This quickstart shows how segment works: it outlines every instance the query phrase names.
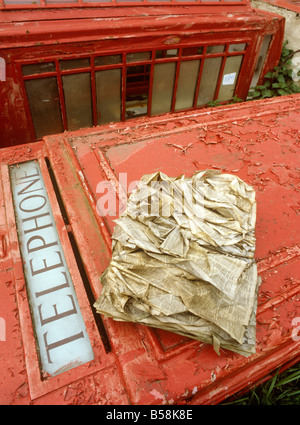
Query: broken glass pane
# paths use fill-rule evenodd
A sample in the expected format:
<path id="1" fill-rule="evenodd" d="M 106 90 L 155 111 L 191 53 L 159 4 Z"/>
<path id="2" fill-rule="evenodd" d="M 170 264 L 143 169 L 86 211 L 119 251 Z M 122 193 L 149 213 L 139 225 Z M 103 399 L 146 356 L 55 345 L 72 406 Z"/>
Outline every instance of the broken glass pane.
<path id="1" fill-rule="evenodd" d="M 183 48 L 182 51 L 182 56 L 190 56 L 201 55 L 203 52 L 203 47 L 189 47 L 187 48 Z"/>
<path id="2" fill-rule="evenodd" d="M 155 57 L 156 59 L 165 58 L 174 57 L 178 56 L 178 49 L 169 49 L 167 50 L 157 50 L 155 53 Z"/>
<path id="3" fill-rule="evenodd" d="M 133 118 L 139 116 L 146 115 L 148 106 L 149 79 L 150 73 L 150 65 L 141 65 L 137 66 L 134 66 L 127 68 L 126 89 L 126 118 Z"/>

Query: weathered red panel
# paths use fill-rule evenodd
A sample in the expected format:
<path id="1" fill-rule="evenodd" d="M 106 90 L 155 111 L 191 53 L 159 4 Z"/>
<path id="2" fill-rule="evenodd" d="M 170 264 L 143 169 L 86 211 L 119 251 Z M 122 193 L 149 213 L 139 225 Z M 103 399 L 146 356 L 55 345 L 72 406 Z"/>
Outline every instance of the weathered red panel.
<path id="1" fill-rule="evenodd" d="M 1 150 L 1 176 L 4 199 L 0 213 L 0 230 L 6 241 L 6 253 L 1 259 L 1 284 L 4 290 L 0 298 L 1 314 L 7 321 L 7 341 L 0 342 L 1 356 L 1 370 L 5 371 L 0 380 L 1 401 L 12 404 L 29 403 L 128 404 L 214 404 L 270 375 L 274 369 L 286 363 L 290 365 L 299 360 L 300 350 L 298 323 L 299 314 L 300 281 L 299 198 L 300 181 L 297 158 L 299 149 L 300 111 L 300 95 L 285 97 L 187 113 L 179 113 L 168 117 L 146 118 L 46 138 L 44 143 Z M 61 374 L 59 379 L 51 377 L 39 382 L 35 343 L 26 349 L 31 339 L 32 327 L 30 317 L 24 317 L 24 303 L 28 305 L 15 228 L 6 164 L 22 161 L 37 157 L 42 165 L 44 156 L 49 158 L 69 220 L 69 225 L 76 239 L 94 295 L 98 296 L 101 290 L 100 276 L 110 262 L 110 238 L 114 216 L 100 218 L 95 207 L 102 194 L 97 192 L 97 184 L 105 179 L 115 183 L 117 192 L 119 173 L 127 173 L 127 183 L 158 170 L 173 176 L 183 173 L 190 175 L 199 169 L 212 168 L 235 174 L 254 186 L 257 193 L 257 243 L 256 258 L 262 282 L 259 292 L 258 301 L 256 354 L 247 358 L 223 349 L 219 357 L 211 346 L 164 331 L 103 318 L 112 350 L 106 353 L 100 337 L 95 331 L 94 320 L 89 313 L 90 338 L 97 357 L 86 367 L 82 366 Z M 63 238 L 63 246 L 68 256 L 72 274 L 76 275 L 77 269 L 69 243 Z M 82 304 L 86 303 L 80 276 L 75 287 Z M 58 208 L 45 170 L 44 170 L 54 210 Z M 59 213 L 57 209 L 57 222 L 61 235 L 65 231 Z M 33 369 L 37 372 L 36 380 L 30 378 Z"/>
<path id="2" fill-rule="evenodd" d="M 266 73 L 278 63 L 284 33 L 284 18 L 271 13 L 252 9 L 248 3 L 235 5 L 230 4 L 217 6 L 203 5 L 187 6 L 179 5 L 165 6 L 125 7 L 117 6 L 109 8 L 43 8 L 31 10 L 10 10 L 0 11 L 1 32 L 0 37 L 1 48 L 0 55 L 6 62 L 6 81 L 0 81 L 0 94 L 2 106 L 0 110 L 1 147 L 22 144 L 35 141 L 36 137 L 21 69 L 22 64 L 73 58 L 89 55 L 121 53 L 143 48 L 151 50 L 169 46 L 173 48 L 204 43 L 222 44 L 226 41 L 233 43 L 246 42 L 248 45 L 236 90 L 237 97 L 246 99 L 262 41 L 266 34 L 272 35 L 272 41 L 262 74 Z M 65 114 L 61 105 L 64 128 L 67 129 Z M 94 98 L 94 122 L 96 115 Z M 62 104 L 64 95 L 60 94 Z"/>

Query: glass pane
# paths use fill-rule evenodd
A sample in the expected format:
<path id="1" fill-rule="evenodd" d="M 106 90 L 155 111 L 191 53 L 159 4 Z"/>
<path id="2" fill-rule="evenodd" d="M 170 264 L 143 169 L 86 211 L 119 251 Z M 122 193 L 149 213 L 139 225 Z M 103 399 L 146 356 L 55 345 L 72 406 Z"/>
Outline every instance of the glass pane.
<path id="1" fill-rule="evenodd" d="M 93 125 L 92 114 L 91 92 L 90 73 L 81 73 L 79 74 L 75 74 L 62 76 L 63 85 L 68 126 L 68 130 L 76 130 L 85 127 L 89 127 Z"/>
<path id="2" fill-rule="evenodd" d="M 48 4 L 57 3 L 77 3 L 77 0 L 46 0 L 47 5 Z"/>
<path id="3" fill-rule="evenodd" d="M 207 49 L 207 54 L 218 53 L 223 53 L 225 48 L 225 46 L 223 45 L 217 45 L 215 46 L 208 46 Z"/>
<path id="4" fill-rule="evenodd" d="M 173 62 L 168 63 L 156 64 L 154 69 L 153 84 L 152 102 L 151 115 L 155 115 L 170 112 L 171 110 L 174 84 L 176 68 L 176 64 L 177 63 Z"/>
<path id="5" fill-rule="evenodd" d="M 102 124 L 121 120 L 121 69 L 114 69 L 110 70 L 97 71 L 95 74 L 96 78 L 97 112 L 98 110 L 98 124 Z"/>
<path id="6" fill-rule="evenodd" d="M 8 5 L 19 4 L 32 4 L 32 0 L 4 0 L 4 3 Z M 38 0 L 36 2 L 36 4 L 40 4 L 40 1 Z"/>
<path id="7" fill-rule="evenodd" d="M 63 132 L 63 127 L 60 108 L 57 82 L 55 77 L 50 77 L 48 78 L 42 78 L 25 81 L 25 85 L 27 93 L 32 116 L 34 126 L 37 138 L 40 138 L 46 135 Z"/>
<path id="8" fill-rule="evenodd" d="M 126 118 L 131 118 L 147 114 L 148 100 L 149 85 L 150 65 L 140 65 L 127 68 L 126 89 Z"/>
<path id="9" fill-rule="evenodd" d="M 246 46 L 246 43 L 242 43 L 244 44 L 231 44 L 229 47 L 228 52 L 235 52 L 244 51 Z"/>
<path id="10" fill-rule="evenodd" d="M 187 48 L 183 48 L 182 51 L 182 56 L 188 56 L 195 55 L 199 55 L 203 53 L 203 47 L 189 47 Z"/>
<path id="11" fill-rule="evenodd" d="M 180 66 L 180 70 L 177 89 L 176 96 L 175 110 L 190 108 L 193 106 L 195 92 L 199 70 L 200 60 L 194 60 L 192 61 L 185 61 L 181 62 Z"/>
<path id="12" fill-rule="evenodd" d="M 137 53 L 131 53 L 126 55 L 126 60 L 128 63 L 133 62 L 149 60 L 151 59 L 151 52 L 139 52 Z"/>
<path id="13" fill-rule="evenodd" d="M 265 62 L 266 57 L 269 47 L 272 37 L 272 35 L 266 35 L 264 38 L 260 51 L 253 76 L 250 87 L 253 87 L 257 85 L 261 72 Z"/>
<path id="14" fill-rule="evenodd" d="M 60 61 L 60 69 L 63 70 L 67 70 L 79 68 L 88 67 L 90 66 L 90 62 L 89 58 L 80 58 L 82 59 L 63 60 Z"/>
<path id="15" fill-rule="evenodd" d="M 108 56 L 96 57 L 95 60 L 95 66 L 117 64 L 122 62 L 122 55 L 110 55 Z"/>
<path id="16" fill-rule="evenodd" d="M 197 102 L 197 106 L 204 105 L 214 100 L 214 97 L 218 80 L 219 75 L 222 62 L 222 57 L 218 57 L 214 58 L 206 58 L 204 62 L 199 91 L 198 96 Z"/>
<path id="17" fill-rule="evenodd" d="M 166 50 L 157 50 L 155 53 L 155 57 L 156 59 L 163 58 L 167 58 L 174 57 L 178 56 L 178 49 L 170 49 Z"/>
<path id="18" fill-rule="evenodd" d="M 218 97 L 218 101 L 223 101 L 230 100 L 234 96 L 234 92 L 240 69 L 243 57 L 244 56 L 237 56 L 227 57 L 225 65 Z"/>
<path id="19" fill-rule="evenodd" d="M 24 76 L 28 75 L 44 73 L 45 72 L 54 72 L 55 70 L 55 66 L 54 62 L 47 62 L 45 63 L 32 64 L 26 65 L 22 65 L 22 72 Z"/>

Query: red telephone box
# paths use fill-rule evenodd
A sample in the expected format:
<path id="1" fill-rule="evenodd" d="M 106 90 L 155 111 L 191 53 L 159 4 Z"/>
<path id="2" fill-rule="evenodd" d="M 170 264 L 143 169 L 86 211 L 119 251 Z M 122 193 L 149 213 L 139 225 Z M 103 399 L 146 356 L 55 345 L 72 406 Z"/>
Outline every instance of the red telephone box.
<path id="1" fill-rule="evenodd" d="M 14 0 L 0 0 L 0 56 L 5 66 L 5 81 L 0 81 L 0 122 L 2 147 L 40 140 L 46 135 L 114 122 L 126 122 L 135 117 L 154 116 L 167 113 L 206 107 L 210 103 L 226 103 L 234 97 L 246 99 L 250 84 L 254 85 L 279 61 L 284 27 L 284 18 L 267 12 L 253 9 L 248 0 L 229 1 L 225 0 L 159 1 L 146 0 L 131 2 L 114 0 L 101 2 L 79 0 L 75 2 L 58 2 L 43 0 L 37 2 Z"/>
<path id="2" fill-rule="evenodd" d="M 300 258 L 299 225 L 299 174 L 297 158 L 300 117 L 300 94 L 284 97 L 156 117 L 146 118 L 46 137 L 44 141 L 1 149 L 0 154 L 1 163 L 0 248 L 0 369 L 0 397 L 3 404 L 166 404 L 216 404 L 235 393 L 270 377 L 274 369 L 287 367 L 300 360 L 299 262 Z M 257 201 L 256 244 L 256 259 L 262 282 L 258 293 L 256 354 L 247 357 L 223 349 L 218 357 L 212 346 L 168 332 L 135 324 L 115 321 L 96 314 L 92 306 L 101 291 L 100 277 L 108 265 L 111 257 L 111 237 L 114 215 L 100 216 L 97 212 L 97 203 L 101 195 L 97 189 L 99 182 L 110 181 L 119 197 L 118 183 L 120 173 L 127 173 L 128 185 L 142 176 L 159 170 L 171 176 L 183 174 L 192 175 L 197 170 L 211 168 L 235 174 L 254 187 Z"/>

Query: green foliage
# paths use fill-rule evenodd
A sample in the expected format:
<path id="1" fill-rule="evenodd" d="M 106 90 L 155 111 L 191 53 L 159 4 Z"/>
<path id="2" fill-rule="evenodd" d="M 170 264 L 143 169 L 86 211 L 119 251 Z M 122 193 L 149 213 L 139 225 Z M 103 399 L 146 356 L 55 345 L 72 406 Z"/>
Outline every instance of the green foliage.
<path id="1" fill-rule="evenodd" d="M 299 387 L 300 381 L 300 365 L 299 363 L 279 375 L 280 369 L 278 369 L 274 376 L 264 383 L 256 387 L 248 393 L 240 397 L 234 396 L 232 397 L 231 401 L 224 402 L 223 404 L 246 405 L 300 405 L 300 391 Z"/>
<path id="2" fill-rule="evenodd" d="M 287 48 L 288 41 L 284 42 L 283 47 L 279 64 L 273 70 L 269 72 L 265 75 L 263 84 L 254 87 L 250 89 L 249 94 L 250 100 L 256 99 L 260 99 L 291 94 L 296 93 L 300 93 L 300 88 L 295 83 L 292 78 L 291 60 L 295 53 L 299 52 Z"/>

